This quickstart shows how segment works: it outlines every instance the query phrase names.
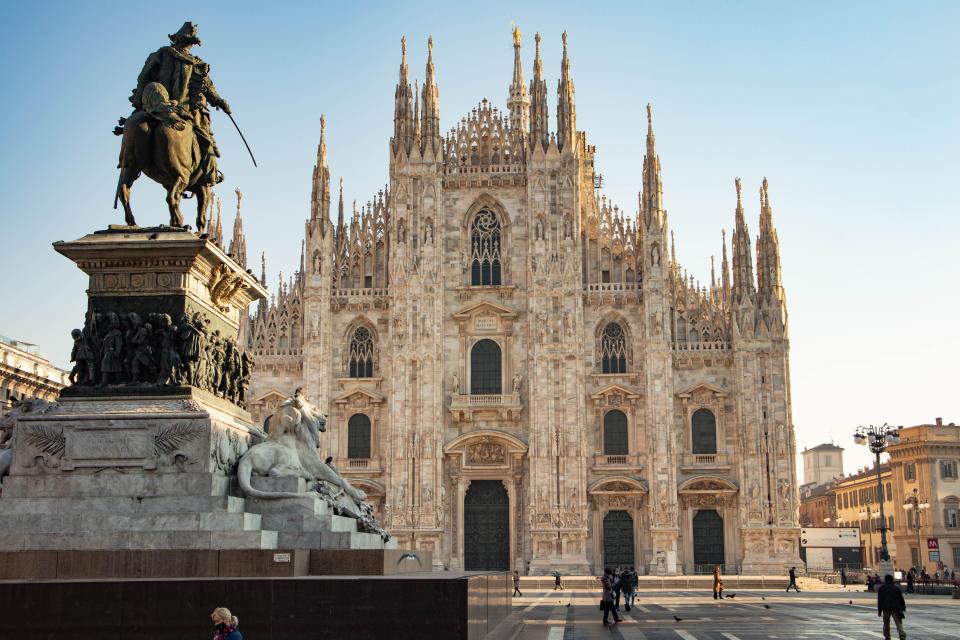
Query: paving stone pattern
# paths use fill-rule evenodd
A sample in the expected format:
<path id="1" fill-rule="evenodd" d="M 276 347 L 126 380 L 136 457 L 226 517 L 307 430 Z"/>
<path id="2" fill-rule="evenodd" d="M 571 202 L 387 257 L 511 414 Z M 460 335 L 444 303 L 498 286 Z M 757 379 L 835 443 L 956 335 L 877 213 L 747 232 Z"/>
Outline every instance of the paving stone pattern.
<path id="1" fill-rule="evenodd" d="M 624 640 L 758 640 L 762 639 L 863 640 L 882 638 L 882 621 L 876 614 L 875 594 L 857 591 L 786 594 L 781 591 L 741 591 L 732 599 L 715 602 L 708 591 L 669 591 L 640 593 L 638 605 L 628 613 L 620 606 L 623 623 L 602 627 L 602 613 L 599 609 L 599 591 L 560 591 L 528 591 L 513 600 L 515 611 L 520 611 L 525 623 L 518 640 L 591 640 L 597 638 Z M 942 597 L 907 595 L 907 616 L 904 622 L 908 639 L 953 640 L 960 634 L 960 601 Z"/>

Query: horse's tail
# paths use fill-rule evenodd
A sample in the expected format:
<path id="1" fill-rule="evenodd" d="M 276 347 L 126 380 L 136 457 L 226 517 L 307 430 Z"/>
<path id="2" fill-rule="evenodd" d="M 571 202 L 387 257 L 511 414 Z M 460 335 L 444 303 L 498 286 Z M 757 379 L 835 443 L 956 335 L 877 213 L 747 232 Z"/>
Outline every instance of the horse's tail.
<path id="1" fill-rule="evenodd" d="M 115 193 L 115 198 L 113 204 L 113 208 L 115 211 L 118 207 L 118 203 L 123 182 L 123 169 L 121 168 L 118 175 L 118 181 Z"/>

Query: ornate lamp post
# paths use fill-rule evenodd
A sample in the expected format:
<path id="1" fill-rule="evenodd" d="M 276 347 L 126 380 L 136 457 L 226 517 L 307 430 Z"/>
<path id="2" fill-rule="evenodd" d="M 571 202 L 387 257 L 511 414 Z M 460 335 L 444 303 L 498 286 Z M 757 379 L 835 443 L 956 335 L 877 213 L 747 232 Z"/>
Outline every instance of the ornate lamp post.
<path id="1" fill-rule="evenodd" d="M 881 554 L 880 567 L 882 576 L 888 574 L 893 575 L 893 566 L 888 553 L 886 531 L 887 529 L 883 506 L 883 490 L 880 465 L 880 455 L 885 452 L 888 445 L 900 443 L 899 428 L 885 424 L 881 426 L 858 426 L 854 434 L 854 443 L 861 445 L 868 446 L 870 450 L 875 456 L 875 466 L 877 473 L 877 497 L 880 503 L 881 537 Z"/>
<path id="2" fill-rule="evenodd" d="M 903 506 L 907 512 L 915 511 L 914 522 L 914 526 L 916 530 L 917 540 L 917 550 L 918 556 L 917 569 L 923 567 L 923 550 L 921 546 L 921 511 L 930 507 L 929 503 L 919 497 L 918 489 L 914 488 L 911 496 L 908 496 Z"/>

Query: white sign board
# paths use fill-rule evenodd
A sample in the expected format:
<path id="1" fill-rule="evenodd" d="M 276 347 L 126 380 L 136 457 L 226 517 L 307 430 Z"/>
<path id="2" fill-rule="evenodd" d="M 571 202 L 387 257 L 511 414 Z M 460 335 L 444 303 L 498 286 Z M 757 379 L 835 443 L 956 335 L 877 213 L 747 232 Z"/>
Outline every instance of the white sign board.
<path id="1" fill-rule="evenodd" d="M 808 548 L 806 551 L 806 563 L 808 571 L 833 571 L 833 550 L 830 548 Z"/>
<path id="2" fill-rule="evenodd" d="M 850 547 L 855 548 L 860 547 L 860 530 L 856 528 L 822 527 L 812 528 L 801 528 L 800 541 L 802 547 L 812 548 L 823 547 Z"/>

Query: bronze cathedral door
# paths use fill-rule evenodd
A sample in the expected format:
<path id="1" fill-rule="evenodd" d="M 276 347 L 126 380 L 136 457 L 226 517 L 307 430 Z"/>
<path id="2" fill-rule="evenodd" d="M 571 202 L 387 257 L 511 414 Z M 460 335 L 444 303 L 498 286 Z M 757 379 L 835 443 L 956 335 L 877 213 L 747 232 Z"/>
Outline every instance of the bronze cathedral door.
<path id="1" fill-rule="evenodd" d="M 620 510 L 615 510 L 607 513 L 603 521 L 603 559 L 604 567 L 615 568 L 619 567 L 634 566 L 634 539 L 633 520 L 628 512 Z"/>
<path id="2" fill-rule="evenodd" d="M 507 492 L 502 482 L 498 480 L 472 480 L 468 489 L 464 501 L 464 568 L 469 571 L 478 570 L 508 570 L 510 561 L 509 504 Z"/>

